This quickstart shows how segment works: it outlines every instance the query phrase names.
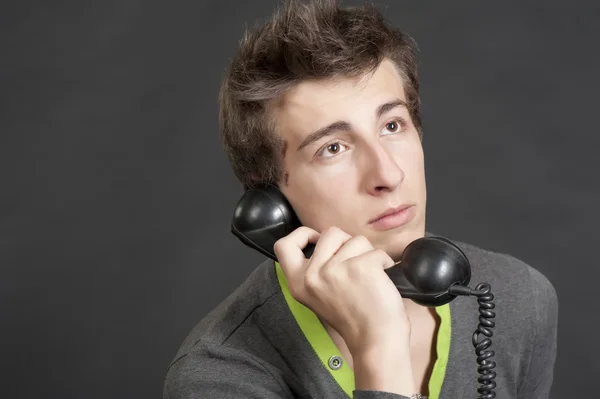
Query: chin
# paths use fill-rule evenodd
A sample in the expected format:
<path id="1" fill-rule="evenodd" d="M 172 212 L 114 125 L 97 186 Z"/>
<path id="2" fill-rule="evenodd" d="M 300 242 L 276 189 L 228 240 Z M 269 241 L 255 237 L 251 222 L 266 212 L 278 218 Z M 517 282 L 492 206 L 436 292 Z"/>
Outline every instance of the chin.
<path id="1" fill-rule="evenodd" d="M 393 260 L 397 262 L 400 260 L 405 249 L 409 244 L 418 239 L 424 237 L 425 234 L 424 229 L 397 229 L 400 231 L 392 231 L 392 230 L 385 232 L 383 236 L 376 246 L 384 249 Z"/>

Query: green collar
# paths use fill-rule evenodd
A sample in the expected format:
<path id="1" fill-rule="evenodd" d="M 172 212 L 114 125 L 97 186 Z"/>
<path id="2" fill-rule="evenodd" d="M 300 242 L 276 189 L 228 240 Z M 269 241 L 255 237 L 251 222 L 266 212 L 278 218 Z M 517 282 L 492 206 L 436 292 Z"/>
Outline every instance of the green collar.
<path id="1" fill-rule="evenodd" d="M 289 290 L 286 278 L 278 262 L 275 262 L 276 272 L 279 284 L 289 308 L 300 328 L 322 363 L 339 385 L 349 397 L 352 397 L 355 386 L 353 372 L 346 362 L 341 361 L 341 367 L 330 367 L 330 359 L 335 356 L 342 360 L 341 354 L 316 315 L 309 309 L 294 299 Z M 429 399 L 438 399 L 446 371 L 450 344 L 451 332 L 450 308 L 448 304 L 435 308 L 441 320 L 437 338 L 437 359 L 429 383 Z"/>

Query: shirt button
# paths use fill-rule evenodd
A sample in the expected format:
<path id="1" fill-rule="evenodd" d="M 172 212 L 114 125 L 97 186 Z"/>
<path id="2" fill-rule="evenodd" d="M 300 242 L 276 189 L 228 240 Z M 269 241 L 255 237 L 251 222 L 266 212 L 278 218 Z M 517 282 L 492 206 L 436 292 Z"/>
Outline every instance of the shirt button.
<path id="1" fill-rule="evenodd" d="M 330 358 L 328 362 L 329 367 L 333 370 L 337 370 L 341 368 L 343 363 L 342 358 L 336 355 L 335 355 L 331 357 Z"/>

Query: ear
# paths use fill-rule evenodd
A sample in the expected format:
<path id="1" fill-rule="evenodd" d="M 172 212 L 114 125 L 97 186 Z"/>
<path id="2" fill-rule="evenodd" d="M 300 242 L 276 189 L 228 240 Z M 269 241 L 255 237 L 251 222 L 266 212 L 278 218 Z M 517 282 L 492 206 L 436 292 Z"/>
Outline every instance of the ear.
<path id="1" fill-rule="evenodd" d="M 246 179 L 244 180 L 246 181 L 245 188 L 248 189 L 252 187 L 257 183 L 259 182 L 259 178 L 257 174 L 253 172 L 250 172 L 245 175 Z"/>
<path id="2" fill-rule="evenodd" d="M 254 182 L 257 181 L 258 181 L 259 178 L 257 174 L 253 172 L 250 172 L 246 174 L 247 179 Z"/>

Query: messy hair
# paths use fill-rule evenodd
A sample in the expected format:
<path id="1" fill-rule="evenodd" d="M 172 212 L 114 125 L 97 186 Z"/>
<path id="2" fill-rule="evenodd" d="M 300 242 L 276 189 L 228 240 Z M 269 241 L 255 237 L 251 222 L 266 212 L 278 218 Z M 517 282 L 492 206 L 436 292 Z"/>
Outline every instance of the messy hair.
<path id="1" fill-rule="evenodd" d="M 256 184 L 278 183 L 284 175 L 281 161 L 287 145 L 275 130 L 274 104 L 292 87 L 302 81 L 343 77 L 355 77 L 374 71 L 385 58 L 391 60 L 402 78 L 410 116 L 417 130 L 421 135 L 421 122 L 416 50 L 416 45 L 410 37 L 399 29 L 389 25 L 379 10 L 369 3 L 356 7 L 340 8 L 337 0 L 320 0 L 308 1 L 288 0 L 262 25 L 245 32 L 221 85 L 219 96 L 219 123 L 222 143 L 233 170 L 245 189 L 250 188 Z"/>

